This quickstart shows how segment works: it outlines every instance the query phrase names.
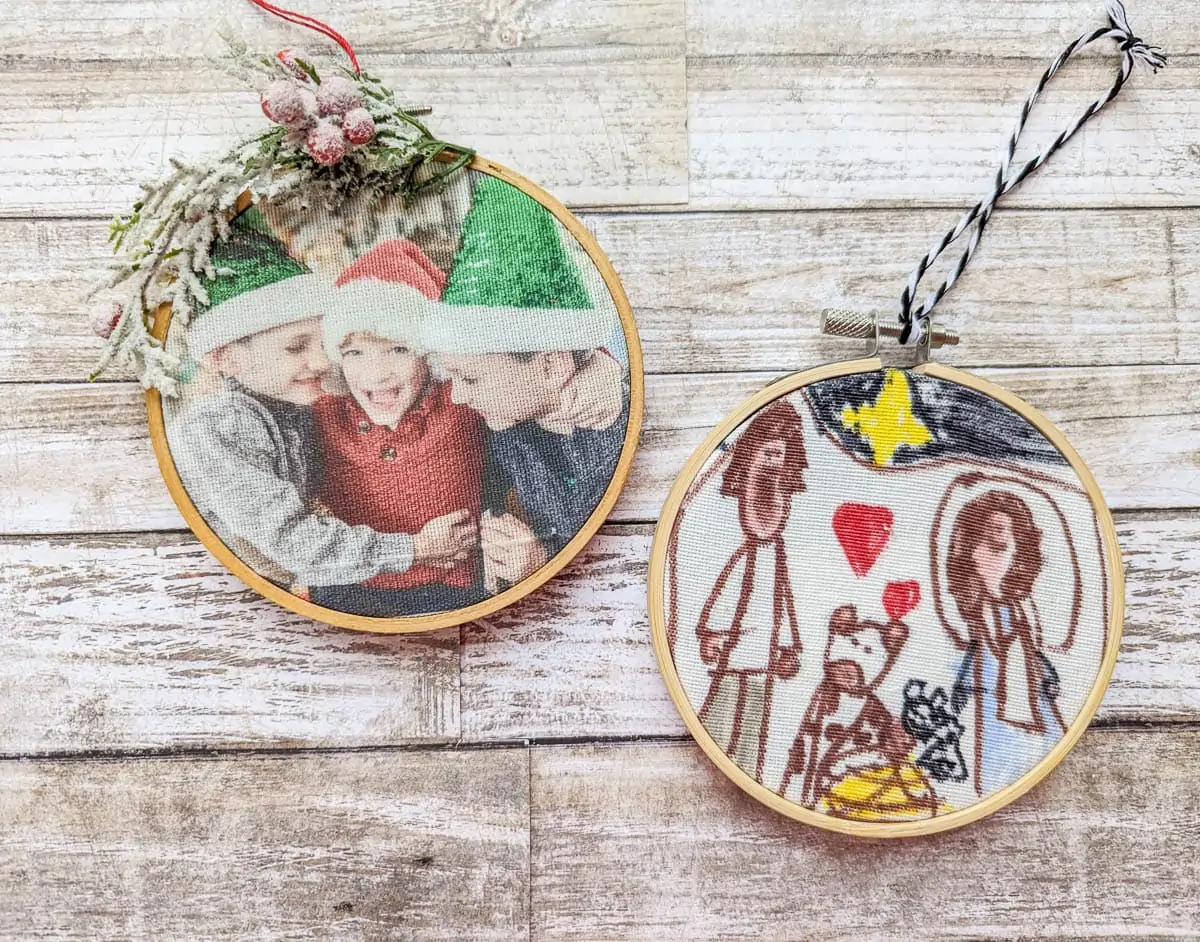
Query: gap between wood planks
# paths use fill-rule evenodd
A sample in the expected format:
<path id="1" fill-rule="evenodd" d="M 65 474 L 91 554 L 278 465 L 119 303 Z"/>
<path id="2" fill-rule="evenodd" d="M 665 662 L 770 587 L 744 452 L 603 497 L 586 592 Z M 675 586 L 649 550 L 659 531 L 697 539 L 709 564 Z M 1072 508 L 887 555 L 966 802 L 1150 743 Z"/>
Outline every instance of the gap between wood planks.
<path id="1" fill-rule="evenodd" d="M 799 65 L 814 64 L 824 66 L 875 64 L 924 65 L 955 64 L 1023 68 L 1044 67 L 1053 56 L 1049 55 L 986 53 L 931 50 L 923 52 L 863 52 L 859 53 L 810 51 L 802 53 L 788 52 L 761 52 L 757 53 L 689 52 L 686 57 L 687 64 L 748 65 L 765 64 L 776 66 L 782 61 Z M 1113 50 L 1085 52 L 1074 66 L 1113 63 L 1114 70 L 1120 58 Z M 1190 52 L 1172 53 L 1169 46 L 1170 37 L 1163 37 L 1170 63 L 1183 67 L 1200 63 L 1200 54 Z M 139 60 L 109 60 L 134 63 Z M 1036 80 L 1036 70 L 1031 82 Z"/>
<path id="2" fill-rule="evenodd" d="M 1048 63 L 1048 55 L 965 52 L 933 50 L 921 52 L 760 52 L 688 52 L 683 58 L 686 64 L 715 64 L 719 65 L 792 63 L 796 65 L 855 66 L 866 64 L 999 66 L 1025 69 Z M 679 44 L 667 42 L 641 44 L 626 42 L 604 42 L 584 44 L 550 44 L 527 48 L 430 50 L 412 51 L 355 46 L 361 58 L 371 55 L 404 61 L 411 66 L 441 66 L 485 58 L 511 64 L 508 60 L 527 59 L 537 63 L 557 57 L 586 57 L 594 61 L 606 61 L 606 57 L 626 59 L 654 59 L 678 55 Z M 92 70 L 147 72 L 147 65 L 181 69 L 204 67 L 223 62 L 232 63 L 231 57 L 183 56 L 149 60 L 132 58 L 88 56 L 76 57 L 0 54 L 0 72 L 24 73 L 66 68 L 82 74 Z M 1200 53 L 1171 51 L 1170 37 L 1148 37 L 1148 41 L 1163 42 L 1170 66 L 1186 67 L 1200 63 Z M 1115 53 L 1094 51 L 1081 56 L 1076 66 L 1120 61 Z"/>
<path id="3" fill-rule="evenodd" d="M 0 532 L 0 545 L 8 544 L 15 545 L 25 544 L 35 540 L 53 543 L 73 543 L 82 540 L 102 540 L 125 541 L 138 538 L 165 536 L 193 537 L 192 531 L 185 527 L 139 530 L 64 531 L 7 533 Z M 1127 521 L 1146 522 L 1150 521 L 1200 518 L 1200 506 L 1194 507 L 1160 508 L 1109 508 L 1117 525 Z M 600 532 L 615 535 L 649 534 L 658 523 L 657 517 L 635 517 L 614 521 L 606 521 Z M 5 757 L 0 752 L 0 759 Z"/>
<path id="4" fill-rule="evenodd" d="M 573 202 L 566 205 L 572 213 L 578 215 L 661 218 L 682 216 L 693 222 L 708 216 L 716 218 L 751 215 L 845 215 L 852 216 L 893 214 L 899 211 L 963 213 L 967 208 L 968 198 L 919 200 L 899 198 L 893 200 L 874 201 L 869 205 L 791 206 L 759 206 L 716 208 L 681 203 L 614 204 Z M 1180 201 L 1168 205 L 1152 203 L 1125 203 L 1109 205 L 1066 205 L 1053 202 L 1028 199 L 1018 206 L 1001 206 L 993 222 L 1017 214 L 1090 214 L 1146 212 L 1171 213 L 1200 210 L 1200 197 L 1196 202 Z M 9 214 L 0 207 L 0 222 L 16 224 L 25 223 L 106 224 L 112 221 L 112 214 L 59 214 L 52 210 L 36 215 L 20 210 Z M 935 228 L 928 234 L 932 242 L 938 233 Z"/>
<path id="5" fill-rule="evenodd" d="M 1026 370 L 1057 371 L 1091 369 L 1098 371 L 1128 369 L 1148 371 L 1166 368 L 1170 369 L 1200 367 L 1200 359 L 1193 361 L 1172 362 L 1168 364 L 1126 363 L 1107 363 L 1100 365 L 1029 363 L 1007 363 L 1002 366 L 993 366 L 985 364 L 948 364 L 968 372 L 984 370 L 999 374 L 1009 371 Z M 714 376 L 742 376 L 748 378 L 760 377 L 764 386 L 782 377 L 833 361 L 822 361 L 798 365 L 793 369 L 769 370 L 715 369 L 645 372 L 645 379 Z M 103 377 L 92 381 L 84 377 L 68 377 L 32 380 L 24 379 L 0 379 L 0 386 L 20 387 L 87 386 L 120 387 L 137 387 L 130 379 L 118 376 L 111 378 Z M 849 341 L 846 360 L 854 359 L 857 353 L 855 341 Z M 1139 413 L 1139 417 L 1148 417 L 1161 413 Z"/>
<path id="6" fill-rule="evenodd" d="M 353 754 L 380 755 L 417 753 L 430 754 L 549 748 L 566 748 L 578 746 L 674 746 L 694 742 L 689 734 L 536 737 L 440 743 L 407 743 L 352 746 L 321 746 L 171 747 L 132 749 L 53 750 L 44 752 L 0 753 L 0 762 L 121 762 L 125 761 L 244 760 L 268 758 L 299 758 L 310 756 Z M 1200 719 L 1163 721 L 1093 718 L 1085 735 L 1091 732 L 1169 731 L 1173 733 L 1200 732 Z"/>
<path id="7" fill-rule="evenodd" d="M 864 345 L 819 335 L 818 312 L 823 306 L 845 306 L 891 316 L 911 264 L 954 213 L 929 210 L 876 210 L 855 218 L 841 213 L 737 212 L 647 215 L 588 214 L 584 217 L 621 275 L 637 316 L 649 375 L 669 384 L 674 376 L 697 373 L 763 375 L 859 355 Z M 1193 211 L 1011 211 L 989 230 L 984 251 L 938 315 L 940 321 L 961 329 L 963 345 L 939 352 L 937 360 L 961 366 L 1117 365 L 1132 368 L 1200 361 L 1200 324 L 1195 316 L 1200 280 L 1193 256 L 1200 243 L 1200 213 Z M 0 223 L 6 248 L 0 249 L 0 268 L 9 272 L 0 289 L 0 375 L 10 382 L 77 381 L 91 372 L 101 345 L 87 327 L 85 294 L 102 273 L 109 255 L 105 223 L 46 220 Z M 703 234 L 722 230 L 721 240 Z"/>

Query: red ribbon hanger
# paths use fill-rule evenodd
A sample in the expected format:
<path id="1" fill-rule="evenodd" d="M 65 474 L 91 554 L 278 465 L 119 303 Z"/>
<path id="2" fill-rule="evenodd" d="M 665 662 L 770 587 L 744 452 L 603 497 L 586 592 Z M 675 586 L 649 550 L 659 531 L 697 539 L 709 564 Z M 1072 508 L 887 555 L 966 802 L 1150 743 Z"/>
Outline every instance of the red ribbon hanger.
<path id="1" fill-rule="evenodd" d="M 251 3 L 288 22 L 308 28 L 327 37 L 337 43 L 345 52 L 349 59 L 355 75 L 360 75 L 360 70 L 356 55 L 348 40 L 330 26 L 312 17 L 294 11 L 290 11 L 274 5 L 266 0 L 250 0 Z"/>

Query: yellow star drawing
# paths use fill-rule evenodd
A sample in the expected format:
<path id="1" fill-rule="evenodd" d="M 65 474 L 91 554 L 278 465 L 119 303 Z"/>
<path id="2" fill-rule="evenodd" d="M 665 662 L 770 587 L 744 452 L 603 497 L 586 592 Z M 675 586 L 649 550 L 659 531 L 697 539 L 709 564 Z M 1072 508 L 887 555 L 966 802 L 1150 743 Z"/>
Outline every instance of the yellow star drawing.
<path id="1" fill-rule="evenodd" d="M 926 426 L 912 414 L 910 385 L 905 373 L 899 370 L 887 370 L 883 387 L 875 403 L 856 408 L 845 407 L 840 419 L 846 428 L 857 432 L 871 444 L 875 464 L 882 467 L 890 463 L 900 445 L 920 446 L 932 442 L 932 435 Z"/>

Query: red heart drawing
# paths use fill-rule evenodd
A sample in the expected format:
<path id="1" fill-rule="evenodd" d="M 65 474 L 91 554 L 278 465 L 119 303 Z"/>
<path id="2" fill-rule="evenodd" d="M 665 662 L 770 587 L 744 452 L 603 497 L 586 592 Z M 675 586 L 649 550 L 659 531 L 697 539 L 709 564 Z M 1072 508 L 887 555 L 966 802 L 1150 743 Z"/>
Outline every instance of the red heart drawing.
<path id="1" fill-rule="evenodd" d="M 899 621 L 919 604 L 920 598 L 920 586 L 918 581 L 907 581 L 889 582 L 885 587 L 882 598 L 883 606 L 887 614 L 892 621 Z"/>
<path id="2" fill-rule="evenodd" d="M 851 567 L 856 576 L 862 577 L 871 569 L 890 538 L 893 522 L 893 514 L 888 507 L 851 503 L 844 503 L 836 509 L 832 518 L 833 529 Z"/>

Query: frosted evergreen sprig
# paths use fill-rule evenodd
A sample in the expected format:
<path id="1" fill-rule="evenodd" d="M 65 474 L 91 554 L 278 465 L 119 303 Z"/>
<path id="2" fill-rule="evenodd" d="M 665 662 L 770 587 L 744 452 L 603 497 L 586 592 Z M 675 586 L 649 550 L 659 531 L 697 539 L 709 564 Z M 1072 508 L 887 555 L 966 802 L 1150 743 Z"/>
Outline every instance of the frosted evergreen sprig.
<path id="1" fill-rule="evenodd" d="M 377 77 L 340 68 L 323 79 L 314 64 L 285 49 L 273 57 L 251 57 L 243 44 L 231 40 L 236 70 L 259 91 L 264 112 L 273 125 L 218 157 L 197 164 L 171 159 L 171 171 L 159 181 L 142 185 L 142 195 L 128 214 L 114 218 L 108 235 L 115 257 L 107 277 L 89 293 L 89 298 L 104 297 L 90 317 L 93 329 L 107 340 L 99 362 L 88 379 L 94 380 L 113 366 L 130 367 L 146 389 L 156 388 L 166 396 L 177 395 L 180 362 L 151 334 L 157 309 L 169 302 L 173 317 L 186 324 L 209 304 L 203 281 L 224 273 L 213 265 L 210 252 L 214 241 L 228 239 L 230 221 L 245 193 L 252 202 L 300 198 L 333 211 L 352 200 L 359 209 L 387 196 L 398 196 L 406 203 L 426 188 L 441 189 L 448 176 L 471 161 L 474 151 L 435 138 Z"/>

